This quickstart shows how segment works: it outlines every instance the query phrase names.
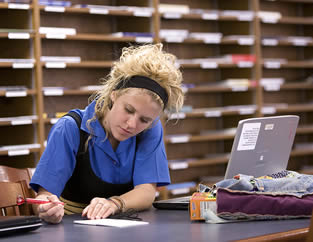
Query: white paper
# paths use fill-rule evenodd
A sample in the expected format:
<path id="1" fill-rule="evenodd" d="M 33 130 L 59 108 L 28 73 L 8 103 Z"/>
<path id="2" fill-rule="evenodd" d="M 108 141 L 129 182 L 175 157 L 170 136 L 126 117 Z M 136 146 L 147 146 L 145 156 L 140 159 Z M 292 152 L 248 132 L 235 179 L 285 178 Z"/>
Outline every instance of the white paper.
<path id="1" fill-rule="evenodd" d="M 115 219 L 100 219 L 96 220 L 74 220 L 73 222 L 77 224 L 87 225 L 100 226 L 116 227 L 121 228 L 135 226 L 141 225 L 145 225 L 149 224 L 148 222 L 140 221 L 129 220 Z"/>
<path id="2" fill-rule="evenodd" d="M 239 141 L 239 143 L 237 149 L 238 151 L 247 150 L 254 150 L 256 145 L 259 133 L 261 127 L 261 123 L 245 123 L 243 126 Z"/>

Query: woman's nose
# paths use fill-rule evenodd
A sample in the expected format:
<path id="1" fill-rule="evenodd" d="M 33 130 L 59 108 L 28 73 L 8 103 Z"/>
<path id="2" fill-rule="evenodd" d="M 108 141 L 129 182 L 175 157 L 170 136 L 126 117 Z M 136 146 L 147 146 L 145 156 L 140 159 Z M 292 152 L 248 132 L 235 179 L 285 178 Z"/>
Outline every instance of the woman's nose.
<path id="1" fill-rule="evenodd" d="M 132 116 L 127 120 L 127 124 L 129 128 L 135 129 L 136 127 L 136 118 L 133 116 Z"/>

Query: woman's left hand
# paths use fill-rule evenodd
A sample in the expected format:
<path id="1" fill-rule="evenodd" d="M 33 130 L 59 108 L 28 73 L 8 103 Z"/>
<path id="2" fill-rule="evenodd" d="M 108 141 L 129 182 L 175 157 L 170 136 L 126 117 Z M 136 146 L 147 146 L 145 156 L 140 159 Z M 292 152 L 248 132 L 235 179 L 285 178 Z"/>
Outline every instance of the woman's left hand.
<path id="1" fill-rule="evenodd" d="M 116 205 L 109 200 L 108 200 L 104 198 L 95 197 L 97 198 L 93 198 L 88 206 L 83 210 L 82 215 L 82 216 L 86 216 L 89 219 L 102 219 L 107 217 L 115 213 L 118 209 Z"/>

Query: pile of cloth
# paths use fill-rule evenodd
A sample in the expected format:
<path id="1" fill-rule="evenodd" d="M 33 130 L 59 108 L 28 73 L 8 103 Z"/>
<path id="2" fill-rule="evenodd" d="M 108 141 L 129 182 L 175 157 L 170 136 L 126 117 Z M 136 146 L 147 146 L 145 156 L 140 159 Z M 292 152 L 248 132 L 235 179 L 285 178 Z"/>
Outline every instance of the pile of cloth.
<path id="1" fill-rule="evenodd" d="M 292 219 L 290 218 L 308 218 L 312 216 L 313 202 L 313 176 L 299 173 L 292 171 L 285 170 L 277 173 L 256 178 L 248 175 L 240 174 L 230 179 L 223 180 L 215 184 L 212 188 L 200 185 L 199 190 L 205 192 L 209 192 L 215 196 L 216 200 L 215 204 L 205 211 L 203 211 L 204 217 L 207 223 L 222 223 L 255 220 Z"/>

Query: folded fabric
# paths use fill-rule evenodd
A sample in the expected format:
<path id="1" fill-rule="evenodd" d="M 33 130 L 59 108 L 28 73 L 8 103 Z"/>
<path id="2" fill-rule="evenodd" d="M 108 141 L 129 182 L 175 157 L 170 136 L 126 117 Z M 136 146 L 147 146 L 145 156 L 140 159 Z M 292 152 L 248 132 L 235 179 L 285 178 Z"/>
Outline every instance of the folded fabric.
<path id="1" fill-rule="evenodd" d="M 313 194 L 307 194 L 300 198 L 294 195 L 278 194 L 259 192 L 253 192 L 233 190 L 222 188 L 218 188 L 216 201 L 217 205 L 216 210 L 216 214 L 220 217 L 226 219 L 255 219 L 259 220 L 272 219 L 280 219 L 310 217 L 312 213 L 313 203 Z"/>

